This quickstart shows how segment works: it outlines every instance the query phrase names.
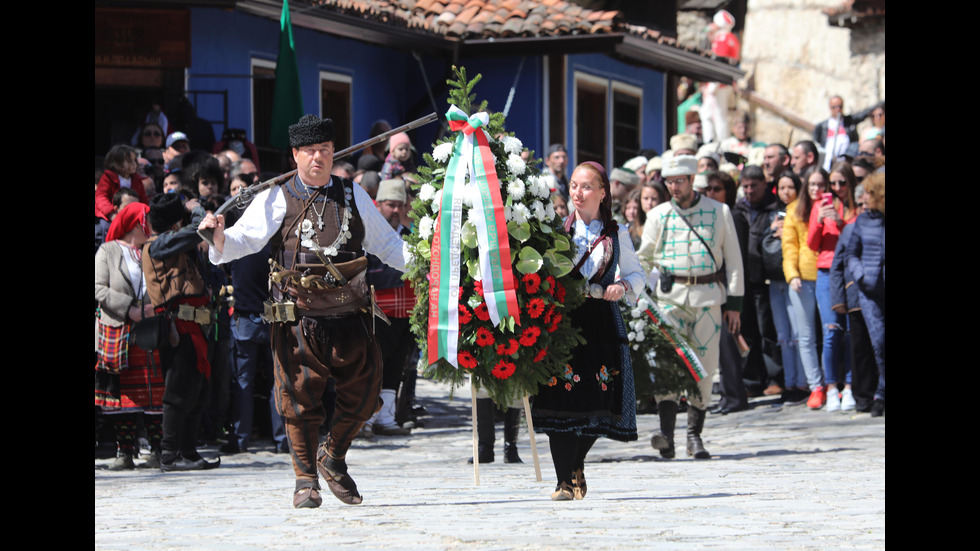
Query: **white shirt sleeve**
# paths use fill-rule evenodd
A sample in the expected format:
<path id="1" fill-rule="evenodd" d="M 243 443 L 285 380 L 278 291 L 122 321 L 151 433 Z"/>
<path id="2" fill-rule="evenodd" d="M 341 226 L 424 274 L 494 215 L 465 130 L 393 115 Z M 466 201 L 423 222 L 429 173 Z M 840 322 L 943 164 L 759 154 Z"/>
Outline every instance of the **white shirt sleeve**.
<path id="1" fill-rule="evenodd" d="M 620 252 L 618 268 L 619 272 L 619 279 L 628 281 L 629 289 L 624 297 L 630 305 L 634 305 L 645 288 L 647 278 L 644 270 L 633 247 L 632 240 L 625 225 L 620 225 L 618 235 Z"/>
<path id="2" fill-rule="evenodd" d="M 365 234 L 362 244 L 365 251 L 377 257 L 386 264 L 404 273 L 406 264 L 411 261 L 411 252 L 408 244 L 381 214 L 368 193 L 360 185 L 354 184 L 353 189 L 354 200 L 365 230 Z"/>
<path id="3" fill-rule="evenodd" d="M 213 247 L 209 247 L 209 260 L 216 265 L 232 261 L 260 251 L 274 234 L 279 230 L 285 217 L 286 203 L 281 186 L 275 186 L 263 191 L 255 196 L 238 221 L 230 228 L 226 228 L 224 233 L 225 237 L 223 252 L 219 252 Z"/>

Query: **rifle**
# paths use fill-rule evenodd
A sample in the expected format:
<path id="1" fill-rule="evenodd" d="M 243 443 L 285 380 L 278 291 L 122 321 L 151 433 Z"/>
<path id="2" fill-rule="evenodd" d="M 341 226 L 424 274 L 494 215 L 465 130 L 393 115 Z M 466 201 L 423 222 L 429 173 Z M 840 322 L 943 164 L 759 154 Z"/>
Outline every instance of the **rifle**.
<path id="1" fill-rule="evenodd" d="M 290 179 L 297 173 L 296 169 L 268 180 L 245 188 L 236 196 L 230 198 L 215 211 L 215 215 L 223 214 L 233 207 L 243 210 L 249 206 L 256 195 L 261 192 L 274 186 L 282 185 Z M 426 116 L 354 145 L 334 154 L 333 158 L 334 162 L 362 149 L 367 148 L 387 140 L 391 136 L 403 132 L 409 131 L 439 119 L 437 113 L 433 112 Z M 211 246 L 214 246 L 213 229 L 198 230 L 198 234 Z"/>

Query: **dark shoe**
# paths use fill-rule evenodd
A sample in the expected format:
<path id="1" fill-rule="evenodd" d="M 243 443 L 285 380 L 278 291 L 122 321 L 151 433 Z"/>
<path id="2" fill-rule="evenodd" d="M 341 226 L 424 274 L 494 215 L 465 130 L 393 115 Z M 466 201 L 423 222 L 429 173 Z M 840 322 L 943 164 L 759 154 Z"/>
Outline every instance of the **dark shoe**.
<path id="1" fill-rule="evenodd" d="M 660 451 L 661 456 L 667 459 L 671 459 L 675 457 L 675 450 L 673 438 L 678 404 L 672 401 L 662 401 L 658 403 L 658 414 L 660 421 L 660 430 L 652 435 L 651 440 L 651 446 Z"/>
<path id="2" fill-rule="evenodd" d="M 293 504 L 294 508 L 317 508 L 322 504 L 322 499 L 318 488 L 305 487 L 296 490 L 293 499 Z"/>
<path id="3" fill-rule="evenodd" d="M 726 415 L 730 413 L 745 411 L 749 408 L 743 405 L 743 406 L 730 407 L 726 406 L 717 409 L 711 412 L 713 413 L 722 415 Z"/>
<path id="4" fill-rule="evenodd" d="M 289 454 L 288 441 L 284 441 L 280 444 L 274 446 L 274 453 L 283 454 Z"/>
<path id="5" fill-rule="evenodd" d="M 704 447 L 700 436 L 702 431 L 705 418 L 705 411 L 691 406 L 688 411 L 687 444 L 687 452 L 688 456 L 698 459 L 709 459 L 711 456 Z"/>
<path id="6" fill-rule="evenodd" d="M 128 470 L 136 469 L 132 454 L 126 454 L 122 453 L 117 456 L 112 464 L 108 468 L 113 471 Z"/>
<path id="7" fill-rule="evenodd" d="M 505 445 L 504 455 L 505 459 L 504 458 L 505 463 L 524 463 L 521 459 L 518 454 L 516 442 L 506 442 Z"/>
<path id="8" fill-rule="evenodd" d="M 584 469 L 578 469 L 573 472 L 573 481 L 572 486 L 574 499 L 580 500 L 584 498 L 587 492 L 587 484 L 584 475 Z"/>
<path id="9" fill-rule="evenodd" d="M 574 494 L 572 486 L 566 482 L 560 482 L 557 486 L 555 491 L 551 495 L 551 499 L 554 501 L 569 501 L 574 499 Z"/>
<path id="10" fill-rule="evenodd" d="M 343 460 L 336 460 L 327 455 L 325 449 L 322 445 L 318 451 L 317 468 L 320 475 L 324 477 L 328 487 L 335 497 L 346 504 L 353 505 L 362 503 L 363 499 L 357 490 L 356 484 L 347 472 L 347 466 Z"/>
<path id="11" fill-rule="evenodd" d="M 486 463 L 490 463 L 494 462 L 495 458 L 493 449 L 489 446 L 479 445 L 478 448 L 478 456 L 480 464 Z M 469 465 L 473 463 L 473 458 L 471 457 L 468 461 Z"/>
<path id="12" fill-rule="evenodd" d="M 236 439 L 232 438 L 231 440 L 224 444 L 220 446 L 219 450 L 223 453 L 227 455 L 232 455 L 242 453 L 244 450 L 241 449 Z"/>
<path id="13" fill-rule="evenodd" d="M 885 411 L 885 401 L 882 399 L 876 399 L 872 402 L 870 413 L 871 417 L 880 417 L 884 415 Z"/>

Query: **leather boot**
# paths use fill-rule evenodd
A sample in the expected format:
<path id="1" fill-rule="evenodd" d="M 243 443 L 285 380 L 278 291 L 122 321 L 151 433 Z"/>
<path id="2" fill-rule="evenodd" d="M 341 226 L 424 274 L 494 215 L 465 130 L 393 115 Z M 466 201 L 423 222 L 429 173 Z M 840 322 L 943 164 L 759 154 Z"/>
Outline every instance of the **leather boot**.
<path id="1" fill-rule="evenodd" d="M 519 425 L 521 409 L 512 407 L 507 409 L 505 416 L 505 426 L 504 430 L 505 434 L 505 463 L 524 463 L 518 455 L 517 446 L 517 441 L 519 430 Z"/>
<path id="2" fill-rule="evenodd" d="M 677 402 L 671 401 L 660 401 L 658 404 L 658 414 L 660 421 L 660 431 L 654 433 L 651 439 L 651 444 L 653 448 L 659 450 L 663 458 L 670 459 L 675 457 L 674 432 L 676 418 L 678 407 Z"/>
<path id="3" fill-rule="evenodd" d="M 687 455 L 698 459 L 710 459 L 710 453 L 704 447 L 700 436 L 703 428 L 706 411 L 689 405 L 688 412 L 687 441 Z"/>
<path id="4" fill-rule="evenodd" d="M 492 399 L 488 398 L 478 398 L 476 404 L 477 420 L 478 452 L 478 458 L 480 463 L 487 463 L 494 462 L 494 442 L 495 438 L 494 415 L 494 410 L 495 406 Z M 473 463 L 472 456 L 467 463 Z"/>

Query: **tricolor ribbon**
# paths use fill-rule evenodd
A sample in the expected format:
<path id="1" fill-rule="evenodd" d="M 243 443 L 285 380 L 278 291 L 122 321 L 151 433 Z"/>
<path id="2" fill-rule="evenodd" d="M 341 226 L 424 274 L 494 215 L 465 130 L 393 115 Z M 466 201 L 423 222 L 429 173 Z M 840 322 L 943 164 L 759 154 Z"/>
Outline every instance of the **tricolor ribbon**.
<path id="1" fill-rule="evenodd" d="M 462 273 L 461 248 L 462 205 L 464 196 L 472 197 L 473 203 L 470 218 L 476 227 L 483 291 L 491 321 L 496 325 L 511 315 L 520 326 L 515 284 L 510 258 L 509 239 L 500 191 L 500 183 L 495 170 L 487 133 L 482 127 L 490 121 L 486 112 L 469 116 L 452 105 L 446 115 L 451 130 L 458 132 L 446 173 L 438 215 L 435 222 L 431 249 L 428 338 L 428 361 L 430 365 L 444 357 L 458 369 L 458 312 L 460 281 Z"/>

